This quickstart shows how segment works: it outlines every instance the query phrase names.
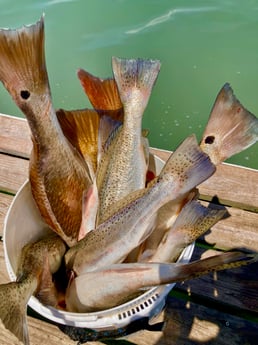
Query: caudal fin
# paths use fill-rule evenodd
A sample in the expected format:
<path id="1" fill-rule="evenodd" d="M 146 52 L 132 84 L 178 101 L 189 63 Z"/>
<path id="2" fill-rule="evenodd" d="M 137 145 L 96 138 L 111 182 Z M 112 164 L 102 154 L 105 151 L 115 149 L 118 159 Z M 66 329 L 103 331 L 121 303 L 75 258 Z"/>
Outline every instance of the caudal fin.
<path id="1" fill-rule="evenodd" d="M 192 262 L 188 264 L 174 264 L 175 266 L 171 266 L 171 275 L 169 278 L 169 272 L 167 277 L 162 281 L 167 282 L 176 282 L 183 281 L 199 277 L 215 271 L 219 271 L 227 269 L 231 269 L 247 265 L 258 261 L 258 254 L 248 254 L 241 252 L 228 252 L 221 254 L 217 255 L 196 261 Z"/>
<path id="2" fill-rule="evenodd" d="M 77 75 L 83 88 L 91 103 L 94 108 L 98 110 L 108 111 L 112 111 L 112 117 L 116 120 L 122 120 L 123 116 L 122 104 L 120 98 L 116 83 L 113 78 L 102 79 L 92 75 L 88 72 L 83 69 L 78 69 Z"/>
<path id="3" fill-rule="evenodd" d="M 16 103 L 23 111 L 27 107 L 27 103 L 31 96 L 35 93 L 49 96 L 50 94 L 48 79 L 45 60 L 44 41 L 44 19 L 43 17 L 35 24 L 17 29 L 0 29 L 0 50 L 1 54 L 0 65 L 0 79 L 13 98 Z"/>
<path id="4" fill-rule="evenodd" d="M 142 113 L 147 105 L 151 92 L 159 72 L 160 68 L 160 61 L 156 60 L 138 59 L 124 59 L 113 57 L 112 62 L 113 71 L 116 83 L 118 88 L 121 101 L 124 107 L 125 114 L 131 111 L 135 111 L 135 113 Z"/>
<path id="5" fill-rule="evenodd" d="M 27 323 L 27 315 L 26 317 L 27 309 L 27 305 L 28 301 L 31 296 L 31 291 L 30 287 L 27 283 L 21 282 L 22 283 L 10 282 L 12 283 L 4 284 L 0 285 L 0 318 L 4 325 L 6 329 L 10 331 L 21 341 L 26 345 L 30 344 L 29 343 L 29 339 Z"/>
<path id="6" fill-rule="evenodd" d="M 158 180 L 167 180 L 173 183 L 178 185 L 178 197 L 190 191 L 198 185 L 210 177 L 214 173 L 216 169 L 214 165 L 211 161 L 208 155 L 201 150 L 197 142 L 195 135 L 191 135 L 182 142 L 180 146 L 172 153 L 159 175 Z"/>
<path id="7" fill-rule="evenodd" d="M 98 113 L 94 110 L 89 109 L 75 110 L 68 111 L 63 109 L 56 110 L 58 120 L 63 131 L 65 135 L 71 143 L 83 156 L 87 163 L 92 179 L 93 179 L 96 172 L 97 166 L 98 142 L 98 137 L 100 118 Z"/>
<path id="8" fill-rule="evenodd" d="M 153 256 L 148 260 L 154 262 L 175 262 L 183 250 L 187 246 L 196 240 L 221 219 L 227 213 L 226 209 L 213 209 L 203 206 L 196 200 L 191 200 L 183 207 L 176 219 L 175 222 L 164 236 Z"/>
<path id="9" fill-rule="evenodd" d="M 228 83 L 226 83 L 219 92 L 214 104 L 207 124 L 200 145 L 203 151 L 209 155 L 214 164 L 218 164 L 235 154 L 240 152 L 252 145 L 258 140 L 258 119 L 243 106 L 235 96 L 232 89 Z"/>

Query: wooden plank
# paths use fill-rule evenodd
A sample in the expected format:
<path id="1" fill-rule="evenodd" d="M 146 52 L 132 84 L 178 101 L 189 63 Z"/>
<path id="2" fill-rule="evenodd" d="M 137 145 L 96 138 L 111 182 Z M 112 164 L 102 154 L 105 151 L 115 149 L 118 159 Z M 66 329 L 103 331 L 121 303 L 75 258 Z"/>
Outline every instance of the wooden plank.
<path id="1" fill-rule="evenodd" d="M 32 147 L 32 143 L 30 137 L 30 130 L 26 119 L 0 114 L 0 152 L 10 153 L 10 154 L 28 158 Z"/>
<path id="2" fill-rule="evenodd" d="M 3 230 L 4 219 L 6 215 L 7 211 L 10 206 L 11 203 L 13 199 L 13 196 L 1 193 L 0 196 L 0 237 L 2 236 Z"/>
<path id="3" fill-rule="evenodd" d="M 177 284 L 177 288 L 186 292 L 190 297 L 205 300 L 207 304 L 212 305 L 210 304 L 218 303 L 226 310 L 233 310 L 237 308 L 243 312 L 249 313 L 247 312 L 257 313 L 258 318 L 258 278 L 257 274 L 258 268 L 258 262 L 241 267 L 209 274 L 199 278 L 186 281 L 186 282 Z M 193 261 L 213 255 L 218 254 L 218 252 L 210 250 L 206 250 L 196 247 L 193 254 L 191 261 Z"/>
<path id="4" fill-rule="evenodd" d="M 170 297 L 167 299 L 166 308 L 164 314 L 164 326 L 162 331 L 140 330 L 132 334 L 121 338 L 138 345 L 194 345 L 198 344 L 235 345 L 252 345 L 256 344 L 256 339 L 258 332 L 258 326 L 257 324 L 229 314 L 220 312 L 203 305 Z"/>
<path id="5" fill-rule="evenodd" d="M 29 161 L 26 159 L 22 159 L 4 154 L 0 154 L 0 190 L 5 191 L 11 193 L 16 193 L 20 187 L 28 177 Z"/>
<path id="6" fill-rule="evenodd" d="M 218 166 L 214 175 L 199 186 L 200 193 L 202 199 L 210 201 L 215 196 L 217 196 L 218 201 L 222 204 L 241 208 L 258 213 L 258 170 L 251 169 L 230 164 L 223 163 Z M 162 159 L 166 161 L 171 153 L 170 151 L 156 149 L 152 148 L 151 151 Z"/>
<path id="7" fill-rule="evenodd" d="M 220 249 L 226 250 L 230 250 L 236 248 L 240 248 L 249 250 L 254 251 L 258 251 L 258 214 L 256 213 L 243 210 L 232 207 L 226 207 L 227 210 L 230 216 L 220 221 L 216 224 L 201 238 L 210 245 Z M 204 202 L 201 203 L 212 208 L 222 208 L 215 204 Z"/>

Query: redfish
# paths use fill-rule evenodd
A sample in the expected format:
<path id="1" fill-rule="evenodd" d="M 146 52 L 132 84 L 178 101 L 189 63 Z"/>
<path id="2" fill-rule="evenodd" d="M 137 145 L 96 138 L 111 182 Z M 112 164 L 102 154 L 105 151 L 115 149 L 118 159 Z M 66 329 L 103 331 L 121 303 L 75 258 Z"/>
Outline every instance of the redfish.
<path id="1" fill-rule="evenodd" d="M 113 57 L 112 61 L 113 71 L 123 108 L 124 114 L 123 124 L 118 128 L 100 161 L 97 173 L 97 185 L 99 196 L 99 211 L 97 217 L 97 224 L 102 223 L 106 218 L 105 214 L 108 208 L 128 194 L 145 186 L 147 167 L 145 155 L 145 151 L 142 139 L 142 119 L 144 111 L 146 107 L 154 84 L 158 75 L 161 63 L 157 60 L 131 59 L 122 59 Z"/>
<path id="2" fill-rule="evenodd" d="M 83 88 L 91 103 L 94 108 L 98 111 L 104 112 L 104 113 L 108 112 L 110 117 L 114 119 L 122 122 L 124 117 L 123 112 L 123 106 L 120 98 L 119 93 L 116 82 L 114 78 L 110 78 L 102 79 L 95 76 L 83 69 L 78 69 L 77 75 Z"/>
<path id="3" fill-rule="evenodd" d="M 26 316 L 26 309 L 28 301 L 33 294 L 38 294 L 44 303 L 49 304 L 54 306 L 57 301 L 54 294 L 55 290 L 52 281 L 52 274 L 58 270 L 61 264 L 63 256 L 66 250 L 66 246 L 62 239 L 54 233 L 36 242 L 27 244 L 22 250 L 16 274 L 18 280 L 9 283 L 0 285 L 0 318 L 7 329 L 11 331 L 17 338 L 25 344 L 29 344 L 29 339 Z"/>
<path id="4" fill-rule="evenodd" d="M 133 192 L 126 197 L 122 199 L 114 215 L 112 210 L 110 217 L 95 229 L 91 231 L 80 241 L 76 245 L 69 249 L 65 256 L 66 266 L 71 269 L 78 275 L 86 271 L 92 271 L 111 264 L 121 262 L 128 254 L 148 237 L 153 229 L 155 223 L 157 210 L 164 204 L 183 195 L 208 178 L 214 173 L 215 167 L 207 156 L 199 147 L 194 135 L 187 138 L 171 155 L 158 177 L 146 188 Z"/>
<path id="5" fill-rule="evenodd" d="M 210 115 L 208 122 L 204 131 L 200 146 L 210 157 L 214 164 L 218 164 L 235 154 L 240 152 L 252 145 L 258 140 L 258 119 L 241 104 L 234 94 L 232 89 L 227 82 L 221 89 L 217 96 Z"/>
<path id="6" fill-rule="evenodd" d="M 30 178 L 32 193 L 40 212 L 46 223 L 64 239 L 68 245 L 72 245 L 76 242 L 81 221 L 82 197 L 84 191 L 88 189 L 92 182 L 89 175 L 89 170 L 81 154 L 71 144 L 63 133 L 52 104 L 51 94 L 45 60 L 44 43 L 44 22 L 42 17 L 36 24 L 16 29 L 0 29 L 0 79 L 18 106 L 24 113 L 28 121 L 32 134 L 33 148 L 30 161 Z"/>
<path id="7" fill-rule="evenodd" d="M 239 252 L 229 252 L 203 259 L 187 264 L 174 263 L 170 264 L 162 263 L 125 263 L 112 265 L 90 272 L 85 273 L 75 278 L 71 283 L 66 292 L 66 302 L 67 310 L 74 312 L 93 312 L 114 307 L 130 300 L 143 291 L 143 289 L 159 285 L 179 282 L 202 276 L 210 272 L 233 268 L 252 263 L 258 260 L 258 254 L 247 254 Z"/>

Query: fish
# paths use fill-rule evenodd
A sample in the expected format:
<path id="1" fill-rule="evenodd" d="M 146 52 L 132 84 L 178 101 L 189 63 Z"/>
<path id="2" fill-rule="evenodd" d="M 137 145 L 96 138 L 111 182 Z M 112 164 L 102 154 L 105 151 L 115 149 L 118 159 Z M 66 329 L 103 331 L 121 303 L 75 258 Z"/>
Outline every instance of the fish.
<path id="1" fill-rule="evenodd" d="M 10 330 L 16 337 L 26 345 L 29 345 L 29 339 L 26 314 L 27 304 L 30 298 L 33 294 L 39 296 L 46 304 L 53 305 L 58 301 L 54 295 L 55 291 L 52 281 L 52 276 L 60 267 L 66 248 L 64 241 L 56 233 L 50 233 L 50 235 L 44 237 L 35 242 L 26 244 L 22 249 L 16 274 L 16 281 L 0 285 L 0 318 L 6 329 Z"/>
<path id="2" fill-rule="evenodd" d="M 88 167 L 82 156 L 65 136 L 58 121 L 52 102 L 51 93 L 46 66 L 44 46 L 44 17 L 42 16 L 38 22 L 29 26 L 24 26 L 18 29 L 0 29 L 0 80 L 12 97 L 16 104 L 22 111 L 26 117 L 31 130 L 33 146 L 30 160 L 29 177 L 33 196 L 42 217 L 48 226 L 62 237 L 69 246 L 76 244 L 81 222 L 82 214 L 82 195 L 92 184 Z"/>
<path id="3" fill-rule="evenodd" d="M 216 166 L 232 156 L 242 151 L 257 142 L 258 136 L 258 119 L 243 106 L 236 97 L 229 83 L 225 83 L 218 94 L 215 101 L 200 142 L 200 148 L 207 153 L 212 161 Z M 144 250 L 146 252 L 155 251 L 162 238 L 168 231 L 177 218 L 182 208 L 189 198 L 192 199 L 192 195 L 186 195 L 178 200 L 170 202 L 162 207 L 159 211 L 158 219 L 156 227 L 150 236 L 138 251 L 137 255 Z M 130 260 L 135 259 L 135 255 Z"/>
<path id="4" fill-rule="evenodd" d="M 102 79 L 95 76 L 91 74 L 82 68 L 77 71 L 77 75 L 83 88 L 91 103 L 94 109 L 104 113 L 108 112 L 110 117 L 117 121 L 123 122 L 124 114 L 123 107 L 116 82 L 114 78 L 110 78 Z"/>
<path id="5" fill-rule="evenodd" d="M 208 154 L 215 165 L 217 165 L 234 155 L 242 151 L 257 142 L 258 138 L 258 118 L 244 107 L 236 97 L 229 83 L 225 83 L 219 92 L 213 106 L 207 123 L 200 143 L 202 150 Z"/>
<path id="6" fill-rule="evenodd" d="M 156 60 L 138 59 L 121 59 L 113 56 L 112 63 L 114 76 L 118 89 L 124 112 L 124 118 L 123 123 L 113 135 L 113 139 L 101 159 L 99 163 L 96 180 L 99 196 L 99 208 L 97 216 L 97 225 L 103 223 L 107 218 L 105 215 L 107 209 L 120 200 L 128 194 L 145 186 L 147 167 L 145 155 L 145 151 L 142 139 L 142 118 L 152 90 L 160 69 L 160 61 Z"/>
<path id="7" fill-rule="evenodd" d="M 197 188 L 194 188 L 193 190 L 167 203 L 160 208 L 157 213 L 157 219 L 155 227 L 149 237 L 137 248 L 127 257 L 126 261 L 129 262 L 141 261 L 143 257 L 147 257 L 154 254 L 162 240 L 166 235 L 173 225 L 175 221 L 180 213 L 184 205 L 189 201 L 197 198 L 199 194 Z"/>
<path id="8" fill-rule="evenodd" d="M 94 180 L 96 173 L 97 169 L 98 149 L 98 143 L 100 120 L 100 116 L 96 110 L 90 109 L 67 110 L 63 109 L 57 109 L 56 114 L 60 125 L 64 134 L 69 140 L 71 143 L 83 157 L 87 164 L 89 171 L 90 176 L 92 181 Z"/>
<path id="9" fill-rule="evenodd" d="M 224 217 L 225 217 L 228 212 L 225 208 L 219 209 L 213 209 L 202 205 L 196 200 L 189 200 L 183 207 L 172 226 L 171 226 L 158 244 L 154 251 L 145 251 L 138 259 L 139 262 L 147 261 L 154 262 L 175 262 L 186 247 L 195 241 L 206 232 L 215 224 Z"/>
<path id="10" fill-rule="evenodd" d="M 100 224 L 93 230 L 87 233 L 87 235 L 73 247 L 69 249 L 65 255 L 65 262 L 67 269 L 73 271 L 75 275 L 79 275 L 86 271 L 91 271 L 115 263 L 121 262 L 129 253 L 149 236 L 155 223 L 157 210 L 164 204 L 183 195 L 208 178 L 214 173 L 216 168 L 207 155 L 200 149 L 197 141 L 195 135 L 191 135 L 183 141 L 175 151 L 171 155 L 157 178 L 145 188 L 134 191 L 121 200 L 114 214 L 112 209 L 109 216 L 105 222 Z"/>
<path id="11" fill-rule="evenodd" d="M 68 311 L 75 312 L 95 312 L 111 308 L 126 302 L 135 297 L 136 294 L 143 293 L 143 289 L 153 287 L 158 285 L 175 283 L 199 277 L 214 271 L 218 271 L 226 269 L 230 269 L 253 263 L 258 260 L 258 254 L 249 254 L 236 251 L 234 252 L 229 252 L 198 260 L 187 264 L 177 263 L 127 263 L 115 264 L 101 268 L 91 272 L 87 272 L 75 278 L 70 284 L 66 292 L 66 307 Z"/>

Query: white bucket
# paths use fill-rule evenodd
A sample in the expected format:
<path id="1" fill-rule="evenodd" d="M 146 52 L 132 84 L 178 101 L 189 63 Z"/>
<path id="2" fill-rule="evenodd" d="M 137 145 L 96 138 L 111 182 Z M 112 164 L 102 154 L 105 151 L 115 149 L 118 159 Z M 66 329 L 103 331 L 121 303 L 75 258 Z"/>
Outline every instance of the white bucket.
<path id="1" fill-rule="evenodd" d="M 102 311 L 89 313 L 73 313 L 64 311 L 48 306 L 43 305 L 39 300 L 32 296 L 28 303 L 30 307 L 44 317 L 60 324 L 97 330 L 110 330 L 124 327 L 136 320 L 145 317 L 151 318 L 155 316 L 163 309 L 166 297 L 175 284 L 169 284 L 161 286 L 155 287 L 147 291 L 138 297 L 126 303 L 113 308 Z M 17 262 L 22 249 L 25 244 L 35 241 L 49 231 L 42 219 L 32 197 L 29 181 L 26 181 L 17 193 L 9 209 L 5 219 L 4 228 L 4 246 L 5 260 L 9 276 L 12 281 L 16 281 L 16 276 Z M 184 263 L 188 263 L 193 253 L 194 243 L 184 250 L 178 261 Z M 158 173 L 161 169 L 164 162 L 155 157 L 155 161 Z"/>

